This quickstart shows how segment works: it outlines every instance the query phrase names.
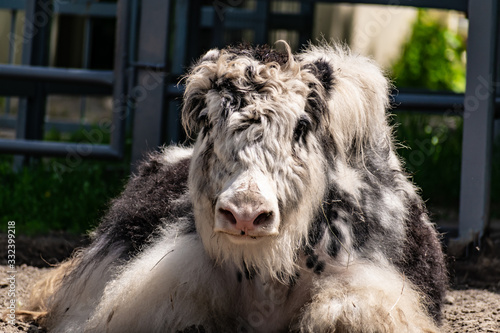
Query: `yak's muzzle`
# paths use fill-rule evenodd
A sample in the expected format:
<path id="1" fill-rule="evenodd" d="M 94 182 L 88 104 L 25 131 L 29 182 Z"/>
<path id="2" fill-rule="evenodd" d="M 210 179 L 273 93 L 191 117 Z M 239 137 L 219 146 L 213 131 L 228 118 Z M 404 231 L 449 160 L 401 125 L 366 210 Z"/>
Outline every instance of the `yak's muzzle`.
<path id="1" fill-rule="evenodd" d="M 251 242 L 261 237 L 277 235 L 279 231 L 280 216 L 275 187 L 272 181 L 260 173 L 254 173 L 247 171 L 232 179 L 226 186 L 218 198 L 215 209 L 215 220 L 214 231 L 224 233 L 230 236 L 230 239 L 235 242 Z"/>

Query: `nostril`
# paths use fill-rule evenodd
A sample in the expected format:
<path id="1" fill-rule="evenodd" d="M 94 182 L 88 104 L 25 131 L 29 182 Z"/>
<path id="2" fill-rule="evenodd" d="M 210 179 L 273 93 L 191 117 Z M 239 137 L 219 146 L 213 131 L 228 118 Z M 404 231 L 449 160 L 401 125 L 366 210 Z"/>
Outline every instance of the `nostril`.
<path id="1" fill-rule="evenodd" d="M 227 220 L 229 222 L 232 224 L 236 224 L 237 223 L 236 219 L 233 214 L 233 213 L 228 210 L 227 210 L 220 208 L 219 211 L 219 213 L 223 215 Z"/>
<path id="2" fill-rule="evenodd" d="M 255 220 L 254 220 L 253 224 L 257 226 L 263 224 L 267 223 L 269 221 L 273 214 L 273 212 L 264 212 L 260 214 L 259 214 Z"/>

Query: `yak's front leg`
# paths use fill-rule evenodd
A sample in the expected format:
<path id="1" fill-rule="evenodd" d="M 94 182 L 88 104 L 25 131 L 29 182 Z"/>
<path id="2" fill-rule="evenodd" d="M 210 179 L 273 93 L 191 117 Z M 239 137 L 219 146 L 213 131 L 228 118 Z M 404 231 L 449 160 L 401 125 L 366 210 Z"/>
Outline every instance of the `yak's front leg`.
<path id="1" fill-rule="evenodd" d="M 316 281 L 311 302 L 305 306 L 297 328 L 301 332 L 338 332 L 361 333 L 380 333 L 385 332 L 404 333 L 439 332 L 438 328 L 425 310 L 425 300 L 422 295 L 417 292 L 409 281 L 394 269 L 390 267 L 378 267 L 372 264 L 364 263 L 350 265 L 341 269 L 337 273 Z"/>

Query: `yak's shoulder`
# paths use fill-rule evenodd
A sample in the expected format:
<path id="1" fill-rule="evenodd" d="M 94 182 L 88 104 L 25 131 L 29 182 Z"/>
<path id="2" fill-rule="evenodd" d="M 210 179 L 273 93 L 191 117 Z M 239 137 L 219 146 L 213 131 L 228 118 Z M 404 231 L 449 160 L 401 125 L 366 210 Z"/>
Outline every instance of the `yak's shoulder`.
<path id="1" fill-rule="evenodd" d="M 193 149 L 176 146 L 167 146 L 161 150 L 150 154 L 138 167 L 138 174 L 131 179 L 147 179 L 154 176 L 179 177 L 187 177 L 189 163 L 192 156 Z"/>
<path id="2" fill-rule="evenodd" d="M 98 238 L 105 237 L 109 243 L 119 242 L 131 248 L 128 250 L 134 252 L 145 244 L 148 240 L 158 234 L 160 226 L 166 223 L 182 222 L 186 224 L 184 229 L 189 232 L 194 230 L 194 226 L 191 203 L 189 199 L 187 183 L 189 168 L 192 152 L 191 148 L 167 147 L 161 151 L 151 154 L 139 167 L 136 175 L 131 176 L 121 195 L 113 200 L 107 213 L 94 235 Z"/>

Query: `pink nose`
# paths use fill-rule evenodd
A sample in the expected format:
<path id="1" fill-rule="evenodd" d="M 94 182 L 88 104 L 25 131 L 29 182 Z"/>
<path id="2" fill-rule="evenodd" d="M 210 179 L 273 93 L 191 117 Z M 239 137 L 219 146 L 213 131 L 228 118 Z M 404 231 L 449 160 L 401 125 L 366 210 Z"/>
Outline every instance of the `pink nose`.
<path id="1" fill-rule="evenodd" d="M 254 209 L 250 206 L 244 206 L 242 207 L 221 207 L 218 211 L 220 219 L 225 221 L 226 225 L 231 225 L 235 229 L 241 231 L 241 235 L 244 235 L 250 231 L 257 229 L 265 229 L 267 225 L 272 223 L 273 219 L 273 212 L 263 209 Z"/>

